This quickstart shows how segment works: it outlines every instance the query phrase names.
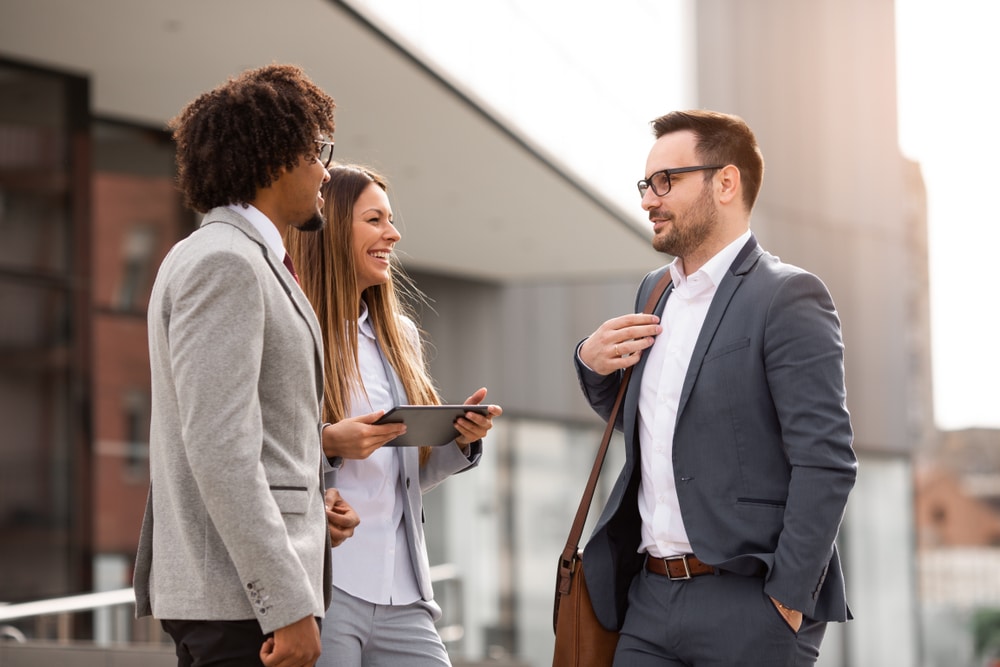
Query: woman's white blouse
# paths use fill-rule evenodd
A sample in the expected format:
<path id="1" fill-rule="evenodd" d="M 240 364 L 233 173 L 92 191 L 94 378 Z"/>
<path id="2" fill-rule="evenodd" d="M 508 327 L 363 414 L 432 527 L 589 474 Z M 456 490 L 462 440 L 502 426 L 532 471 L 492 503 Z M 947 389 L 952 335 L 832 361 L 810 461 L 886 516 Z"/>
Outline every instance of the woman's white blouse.
<path id="1" fill-rule="evenodd" d="M 393 447 L 381 447 L 365 460 L 345 459 L 336 476 L 336 485 L 342 497 L 355 509 L 361 520 L 352 537 L 332 550 L 333 584 L 354 596 L 376 604 L 409 604 L 421 599 L 410 555 L 402 517 L 405 500 L 397 450 Z M 358 335 L 359 367 L 366 392 L 356 391 L 351 400 L 351 417 L 395 407 L 389 379 L 386 374 L 387 364 L 383 363 L 368 316 L 367 306 L 362 304 Z"/>

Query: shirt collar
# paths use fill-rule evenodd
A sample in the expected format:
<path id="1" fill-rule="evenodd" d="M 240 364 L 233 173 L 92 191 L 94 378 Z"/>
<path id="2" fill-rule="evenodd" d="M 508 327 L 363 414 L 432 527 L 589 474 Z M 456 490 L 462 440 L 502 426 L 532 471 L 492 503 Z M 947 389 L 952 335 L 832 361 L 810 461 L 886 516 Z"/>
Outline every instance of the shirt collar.
<path id="1" fill-rule="evenodd" d="M 282 261 L 286 253 L 281 236 L 277 228 L 264 213 L 251 204 L 230 204 L 226 207 L 243 217 L 261 234 L 270 250 Z"/>
<path id="2" fill-rule="evenodd" d="M 363 299 L 361 302 L 361 308 L 357 324 L 359 332 L 369 338 L 374 340 L 375 336 L 369 317 L 369 310 L 366 303 Z"/>
<path id="3" fill-rule="evenodd" d="M 712 286 L 717 287 L 721 282 L 726 272 L 739 253 L 740 249 L 744 246 L 752 233 L 748 229 L 746 231 L 717 253 L 704 264 L 695 274 L 701 273 L 707 276 Z M 669 266 L 675 289 L 687 283 L 689 276 L 684 275 L 680 267 L 680 258 L 675 258 Z"/>

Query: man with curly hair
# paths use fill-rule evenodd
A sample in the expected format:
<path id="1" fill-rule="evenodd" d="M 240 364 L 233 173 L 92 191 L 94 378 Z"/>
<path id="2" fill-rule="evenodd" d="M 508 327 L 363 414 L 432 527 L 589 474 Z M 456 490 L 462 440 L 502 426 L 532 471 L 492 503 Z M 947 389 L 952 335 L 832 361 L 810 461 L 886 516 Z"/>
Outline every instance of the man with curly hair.
<path id="1" fill-rule="evenodd" d="M 150 489 L 135 568 L 137 616 L 155 615 L 177 644 L 178 664 L 313 666 L 320 653 L 319 621 L 329 603 L 329 538 L 321 478 L 320 414 L 323 386 L 322 338 L 313 310 L 300 288 L 282 243 L 286 229 L 317 230 L 323 226 L 321 185 L 329 179 L 335 103 L 295 66 L 273 65 L 245 72 L 195 99 L 170 124 L 177 147 L 178 181 L 188 206 L 205 214 L 199 229 L 176 245 L 162 262 L 151 294 L 148 315 L 152 392 L 150 448 Z M 357 519 L 354 514 L 342 526 L 348 535 Z"/>

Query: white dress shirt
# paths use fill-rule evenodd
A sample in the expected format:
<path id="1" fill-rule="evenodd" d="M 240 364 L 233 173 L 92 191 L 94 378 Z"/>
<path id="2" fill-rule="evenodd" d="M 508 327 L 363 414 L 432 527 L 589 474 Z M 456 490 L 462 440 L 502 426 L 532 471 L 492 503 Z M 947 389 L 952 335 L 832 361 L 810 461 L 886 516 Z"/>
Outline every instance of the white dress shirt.
<path id="1" fill-rule="evenodd" d="M 409 604 L 421 599 L 410 555 L 403 520 L 404 499 L 396 448 L 383 446 L 364 460 L 345 459 L 336 477 L 337 485 L 341 495 L 362 518 L 352 537 L 332 550 L 333 580 L 336 587 L 354 596 L 375 604 Z M 358 323 L 358 360 L 365 391 L 356 390 L 351 399 L 351 417 L 395 407 L 389 379 L 368 316 L 367 305 L 363 303 Z"/>
<path id="2" fill-rule="evenodd" d="M 279 260 L 283 261 L 286 253 L 280 233 L 272 221 L 262 212 L 251 204 L 244 205 L 240 204 L 230 204 L 226 207 L 248 220 L 255 229 L 260 232 L 271 251 L 276 254 Z"/>
<path id="3" fill-rule="evenodd" d="M 682 263 L 678 257 L 669 267 L 674 285 L 661 320 L 663 330 L 649 350 L 640 386 L 639 405 L 639 431 L 641 454 L 641 479 L 639 491 L 639 508 L 642 521 L 640 551 L 658 557 L 693 553 L 680 512 L 672 460 L 673 439 L 681 392 L 693 351 L 718 285 L 750 235 L 749 229 L 713 257 L 691 276 L 684 276 Z"/>

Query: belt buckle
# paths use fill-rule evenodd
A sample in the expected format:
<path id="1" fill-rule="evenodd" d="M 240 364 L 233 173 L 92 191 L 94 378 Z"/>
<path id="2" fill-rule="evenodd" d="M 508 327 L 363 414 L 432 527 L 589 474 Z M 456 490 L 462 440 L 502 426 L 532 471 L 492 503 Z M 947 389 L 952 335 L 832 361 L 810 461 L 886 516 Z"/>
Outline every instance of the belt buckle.
<path id="1" fill-rule="evenodd" d="M 686 554 L 668 557 L 664 557 L 663 559 L 666 565 L 666 571 L 668 579 L 672 581 L 677 580 L 690 580 L 692 577 Z M 683 563 L 685 572 L 684 576 L 672 576 L 669 564 L 670 561 L 679 561 Z"/>

